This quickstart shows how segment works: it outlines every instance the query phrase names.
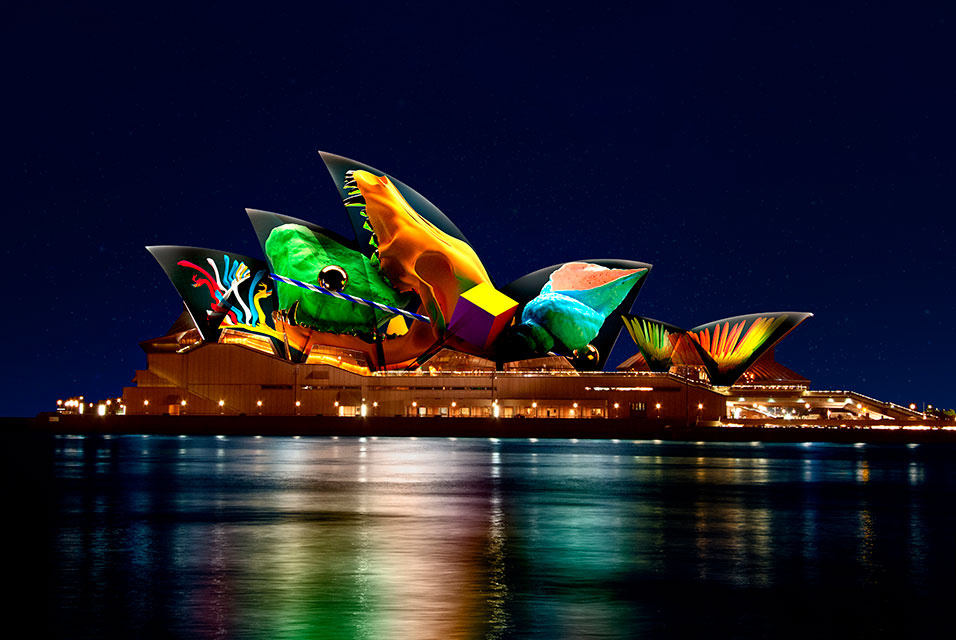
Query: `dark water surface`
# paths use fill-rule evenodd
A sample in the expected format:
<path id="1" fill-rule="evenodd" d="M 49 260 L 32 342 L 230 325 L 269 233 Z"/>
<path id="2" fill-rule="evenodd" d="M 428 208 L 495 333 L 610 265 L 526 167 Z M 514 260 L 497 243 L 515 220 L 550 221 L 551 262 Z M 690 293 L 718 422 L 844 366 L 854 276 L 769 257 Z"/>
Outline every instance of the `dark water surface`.
<path id="1" fill-rule="evenodd" d="M 36 438 L 12 443 L 6 453 L 15 476 L 12 524 L 24 538 L 8 550 L 30 573 L 18 582 L 40 613 L 33 613 L 37 636 L 69 637 L 320 638 L 537 638 L 907 636 L 923 633 L 952 638 L 956 586 L 956 448 L 941 446 L 710 444 L 600 441 L 160 437 L 125 436 L 109 438 Z"/>

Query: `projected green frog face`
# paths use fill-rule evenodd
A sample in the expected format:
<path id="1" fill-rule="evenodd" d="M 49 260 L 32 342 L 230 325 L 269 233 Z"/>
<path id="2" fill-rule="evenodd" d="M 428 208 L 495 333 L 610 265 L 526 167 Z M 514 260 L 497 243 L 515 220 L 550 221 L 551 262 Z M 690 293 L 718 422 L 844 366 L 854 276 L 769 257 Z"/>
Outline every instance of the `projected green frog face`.
<path id="1" fill-rule="evenodd" d="M 315 283 L 333 292 L 347 291 L 349 295 L 379 302 L 394 307 L 404 307 L 414 301 L 414 293 L 398 293 L 381 271 L 364 255 L 301 225 L 285 224 L 272 230 L 266 243 L 266 253 L 275 272 L 306 283 Z M 371 308 L 340 299 L 319 295 L 307 290 L 280 282 L 277 287 L 280 310 L 284 310 L 294 324 L 324 332 L 355 335 L 364 335 L 370 333 L 370 328 L 388 320 L 388 316 Z"/>

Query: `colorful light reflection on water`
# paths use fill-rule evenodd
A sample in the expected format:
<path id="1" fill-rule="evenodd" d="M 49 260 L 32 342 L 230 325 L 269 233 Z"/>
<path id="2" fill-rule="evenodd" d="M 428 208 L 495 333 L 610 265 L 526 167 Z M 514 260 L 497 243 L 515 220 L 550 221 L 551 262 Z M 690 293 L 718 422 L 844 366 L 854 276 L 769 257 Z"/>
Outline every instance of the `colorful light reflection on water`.
<path id="1" fill-rule="evenodd" d="M 52 632 L 63 637 L 146 636 L 250 638 L 559 638 L 700 635 L 733 637 L 799 633 L 906 633 L 930 624 L 953 600 L 956 473 L 952 448 L 815 445 L 677 444 L 647 442 L 327 438 L 127 438 L 58 438 L 43 442 L 49 453 L 47 575 Z"/>

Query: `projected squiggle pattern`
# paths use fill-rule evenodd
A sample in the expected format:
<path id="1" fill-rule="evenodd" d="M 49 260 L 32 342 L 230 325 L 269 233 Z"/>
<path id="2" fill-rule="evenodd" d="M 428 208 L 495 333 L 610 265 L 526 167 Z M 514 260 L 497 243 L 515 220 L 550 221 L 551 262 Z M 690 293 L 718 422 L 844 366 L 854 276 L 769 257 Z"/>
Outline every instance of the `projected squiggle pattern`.
<path id="1" fill-rule="evenodd" d="M 231 258 L 228 254 L 223 254 L 223 268 L 221 272 L 215 260 L 210 257 L 206 259 L 209 271 L 188 260 L 179 260 L 177 265 L 199 272 L 192 276 L 193 288 L 206 287 L 210 296 L 209 311 L 213 313 L 224 313 L 222 325 L 275 337 L 282 337 L 267 323 L 268 315 L 262 310 L 262 300 L 273 293 L 263 279 L 268 279 L 266 270 L 259 270 L 253 275 L 245 263 Z M 240 286 L 250 280 L 243 293 Z"/>

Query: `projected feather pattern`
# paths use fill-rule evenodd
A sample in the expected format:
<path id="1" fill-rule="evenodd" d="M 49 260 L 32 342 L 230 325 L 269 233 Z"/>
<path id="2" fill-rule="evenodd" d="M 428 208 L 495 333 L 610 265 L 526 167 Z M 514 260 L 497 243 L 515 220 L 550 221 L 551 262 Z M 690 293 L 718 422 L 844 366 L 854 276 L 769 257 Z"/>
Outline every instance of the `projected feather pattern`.
<path id="1" fill-rule="evenodd" d="M 714 326 L 712 336 L 710 329 L 706 328 L 699 332 L 689 334 L 716 362 L 722 373 L 738 366 L 749 358 L 786 319 L 786 315 L 775 318 L 759 317 L 752 320 L 748 328 L 748 320 L 741 320 L 732 326 L 729 322 L 719 323 Z"/>
<path id="2" fill-rule="evenodd" d="M 731 386 L 753 362 L 811 314 L 794 312 L 778 312 L 754 314 L 724 319 L 694 328 L 687 333 L 707 368 L 712 384 L 719 386 Z"/>
<path id="3" fill-rule="evenodd" d="M 625 314 L 623 318 L 624 324 L 644 358 L 650 370 L 655 371 L 666 371 L 670 368 L 675 347 L 684 331 L 673 325 L 643 317 Z"/>

